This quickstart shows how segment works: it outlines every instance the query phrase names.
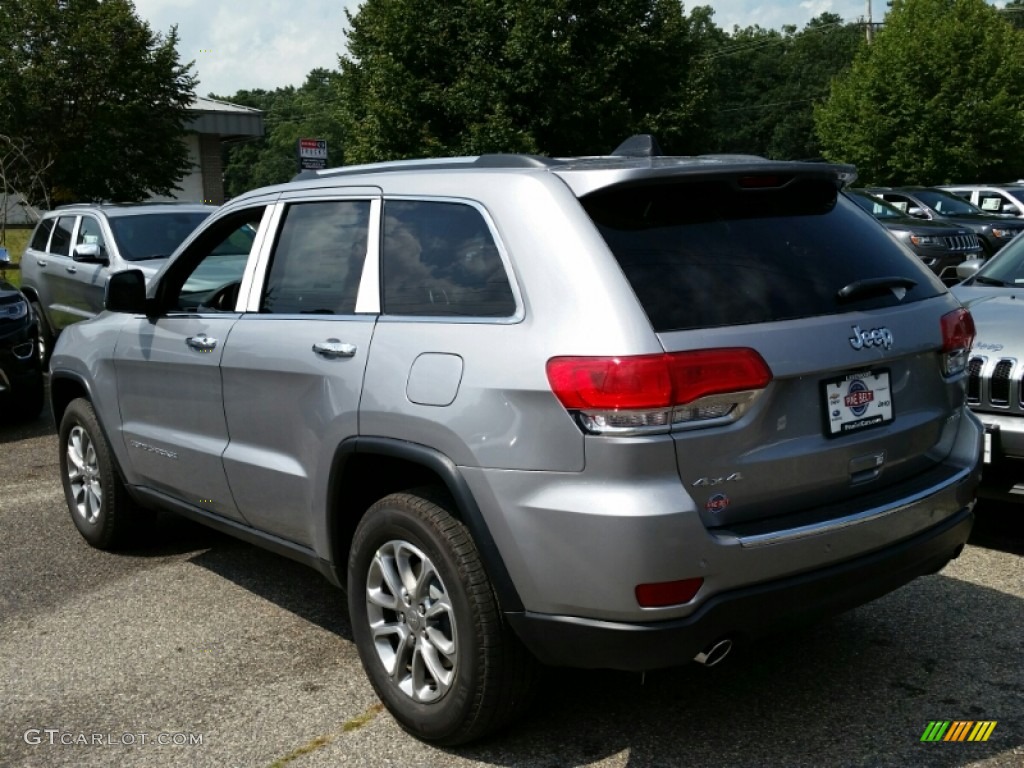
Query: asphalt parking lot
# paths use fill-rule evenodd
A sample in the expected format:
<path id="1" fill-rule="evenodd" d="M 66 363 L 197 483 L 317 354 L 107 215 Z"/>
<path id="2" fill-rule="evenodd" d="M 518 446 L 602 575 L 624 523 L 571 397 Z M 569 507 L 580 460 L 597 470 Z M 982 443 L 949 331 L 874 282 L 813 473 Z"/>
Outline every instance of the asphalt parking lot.
<path id="1" fill-rule="evenodd" d="M 957 562 L 870 605 L 816 626 L 738 651 L 714 670 L 692 666 L 645 675 L 552 669 L 533 713 L 513 729 L 483 743 L 452 751 L 429 747 L 404 734 L 380 707 L 359 666 L 341 593 L 302 566 L 170 516 L 159 518 L 151 547 L 117 555 L 91 550 L 68 519 L 57 471 L 57 441 L 48 414 L 32 424 L 0 428 L 0 766 L 252 766 L 258 768 L 324 766 L 842 766 L 1024 766 L 1024 510 L 982 503 L 972 542 Z M 921 742 L 930 721 L 996 721 L 988 742 Z"/>

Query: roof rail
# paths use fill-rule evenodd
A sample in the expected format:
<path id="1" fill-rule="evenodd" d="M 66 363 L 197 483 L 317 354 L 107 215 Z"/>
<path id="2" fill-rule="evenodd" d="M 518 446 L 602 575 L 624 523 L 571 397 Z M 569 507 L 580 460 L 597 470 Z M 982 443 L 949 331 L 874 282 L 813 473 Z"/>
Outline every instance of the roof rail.
<path id="1" fill-rule="evenodd" d="M 449 170 L 473 168 L 483 169 L 535 168 L 540 169 L 560 165 L 563 161 L 534 155 L 507 153 L 497 153 L 466 157 L 449 157 L 401 160 L 339 167 L 320 170 L 305 170 L 293 177 L 292 181 L 319 179 L 349 175 L 424 170 Z"/>

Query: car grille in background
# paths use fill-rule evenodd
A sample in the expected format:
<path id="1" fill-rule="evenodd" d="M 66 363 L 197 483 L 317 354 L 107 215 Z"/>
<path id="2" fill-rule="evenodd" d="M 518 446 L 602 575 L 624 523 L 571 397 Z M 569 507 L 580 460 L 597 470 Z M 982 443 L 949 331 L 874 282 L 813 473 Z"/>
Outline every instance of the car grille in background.
<path id="1" fill-rule="evenodd" d="M 973 234 L 961 234 L 949 236 L 942 238 L 945 245 L 951 250 L 963 251 L 972 250 L 976 250 L 980 248 L 980 241 L 977 235 Z"/>
<path id="2" fill-rule="evenodd" d="M 1017 362 L 1014 358 L 989 359 L 985 357 L 978 356 L 971 358 L 968 367 L 967 403 L 981 408 L 1010 409 L 1021 410 L 1024 403 L 1024 392 L 1022 378 L 1023 369 L 1018 369 Z"/>

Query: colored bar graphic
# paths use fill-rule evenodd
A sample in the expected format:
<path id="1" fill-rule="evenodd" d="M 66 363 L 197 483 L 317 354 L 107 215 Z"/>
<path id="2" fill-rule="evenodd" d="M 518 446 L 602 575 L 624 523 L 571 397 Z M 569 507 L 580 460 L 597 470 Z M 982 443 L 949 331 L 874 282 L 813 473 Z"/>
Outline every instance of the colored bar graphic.
<path id="1" fill-rule="evenodd" d="M 921 737 L 922 742 L 940 741 L 950 725 L 950 721 L 930 721 Z"/>
<path id="2" fill-rule="evenodd" d="M 940 741 L 955 742 L 971 741 L 976 742 L 988 741 L 998 721 L 930 721 L 926 727 L 921 737 L 921 742 L 936 742 Z"/>

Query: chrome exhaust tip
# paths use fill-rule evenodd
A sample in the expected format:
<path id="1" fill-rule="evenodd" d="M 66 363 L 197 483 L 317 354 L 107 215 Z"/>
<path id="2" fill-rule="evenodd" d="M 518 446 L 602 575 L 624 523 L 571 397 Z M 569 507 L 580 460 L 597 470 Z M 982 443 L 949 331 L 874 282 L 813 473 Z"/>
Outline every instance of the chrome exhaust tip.
<path id="1" fill-rule="evenodd" d="M 712 667 L 723 661 L 726 656 L 730 653 L 734 642 L 730 639 L 723 639 L 712 644 L 694 657 L 694 661 L 706 667 Z"/>

